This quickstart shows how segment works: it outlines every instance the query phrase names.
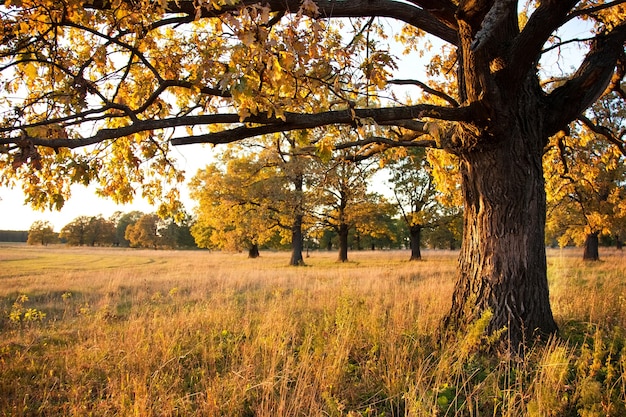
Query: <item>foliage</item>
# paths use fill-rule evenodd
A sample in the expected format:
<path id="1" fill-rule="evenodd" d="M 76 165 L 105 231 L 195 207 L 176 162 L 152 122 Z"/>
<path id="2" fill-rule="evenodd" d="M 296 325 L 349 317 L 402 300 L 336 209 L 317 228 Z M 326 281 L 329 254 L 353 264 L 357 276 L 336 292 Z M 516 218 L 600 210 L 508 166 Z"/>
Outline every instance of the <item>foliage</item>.
<path id="1" fill-rule="evenodd" d="M 132 225 L 127 226 L 125 234 L 125 238 L 129 241 L 131 247 L 151 248 L 156 249 L 160 247 L 167 247 L 171 248 L 176 246 L 176 236 L 171 231 L 166 223 L 156 214 L 144 214 Z"/>
<path id="2" fill-rule="evenodd" d="M 132 211 L 128 213 L 120 213 L 113 216 L 117 221 L 115 221 L 116 227 L 116 234 L 115 245 L 123 247 L 129 247 L 130 243 L 125 237 L 127 227 L 136 223 L 136 222 L 145 214 L 139 211 Z"/>
<path id="3" fill-rule="evenodd" d="M 109 246 L 113 244 L 115 240 L 115 225 L 112 221 L 105 219 L 101 216 L 79 216 L 62 228 L 59 237 L 71 246 Z"/>
<path id="4" fill-rule="evenodd" d="M 46 221 L 35 221 L 31 226 L 28 232 L 27 244 L 32 245 L 40 245 L 47 246 L 48 244 L 55 243 L 58 239 L 58 235 L 54 232 L 53 227 L 51 223 Z"/>
<path id="5" fill-rule="evenodd" d="M 393 207 L 386 203 L 385 198 L 368 190 L 368 181 L 374 174 L 377 168 L 374 162 L 352 161 L 350 152 L 344 151 L 328 162 L 323 159 L 317 161 L 313 167 L 315 182 L 311 190 L 316 194 L 313 196 L 315 216 L 319 224 L 318 233 L 327 228 L 332 229 L 339 237 L 339 261 L 347 261 L 347 250 L 349 231 L 356 228 L 359 235 L 365 235 L 374 236 L 388 234 L 384 218 L 393 215 Z M 338 134 L 349 135 L 345 130 L 336 129 Z"/>
<path id="6" fill-rule="evenodd" d="M 597 132 L 592 131 L 588 125 L 572 126 L 570 135 L 561 134 L 552 138 L 544 159 L 548 204 L 547 239 L 556 239 L 561 247 L 571 243 L 581 245 L 589 235 L 619 235 L 626 230 L 626 169 L 624 165 L 626 155 L 617 144 L 609 142 Z M 615 98 L 608 97 L 598 102 L 590 112 L 595 123 L 604 125 L 610 138 L 618 135 L 626 129 L 625 112 L 622 108 L 612 109 L 615 105 Z"/>
<path id="7" fill-rule="evenodd" d="M 391 174 L 389 181 L 393 189 L 396 204 L 401 214 L 401 218 L 406 224 L 409 231 L 410 239 L 420 239 L 422 235 L 422 229 L 437 230 L 437 234 L 446 236 L 438 238 L 432 232 L 430 238 L 432 246 L 440 247 L 443 239 L 447 248 L 453 245 L 453 242 L 460 240 L 462 230 L 458 226 L 459 220 L 462 216 L 458 206 L 446 207 L 441 202 L 446 198 L 450 200 L 454 197 L 452 193 L 447 193 L 445 197 L 437 188 L 431 163 L 434 157 L 428 158 L 425 150 L 421 148 L 412 148 L 390 160 L 388 164 Z M 445 175 L 446 181 L 451 182 L 452 175 Z M 419 241 L 414 243 L 418 248 L 421 242 Z"/>
<path id="8" fill-rule="evenodd" d="M 275 174 L 274 167 L 268 167 L 255 155 L 238 155 L 229 152 L 224 155 L 223 160 L 225 164 L 216 163 L 199 171 L 190 184 L 191 195 L 198 203 L 196 211 L 196 221 L 191 230 L 199 247 L 209 248 L 214 247 L 229 250 L 238 250 L 248 249 L 254 245 L 260 246 L 271 240 L 276 233 L 272 210 L 268 205 L 271 201 L 272 191 L 276 190 L 273 182 L 280 179 Z"/>

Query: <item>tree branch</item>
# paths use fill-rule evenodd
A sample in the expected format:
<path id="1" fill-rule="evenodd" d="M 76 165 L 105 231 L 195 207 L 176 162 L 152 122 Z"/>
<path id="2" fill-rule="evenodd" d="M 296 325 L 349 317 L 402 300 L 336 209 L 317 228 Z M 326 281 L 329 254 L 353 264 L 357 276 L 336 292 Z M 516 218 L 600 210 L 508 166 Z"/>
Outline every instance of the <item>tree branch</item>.
<path id="1" fill-rule="evenodd" d="M 399 85 L 413 85 L 417 86 L 426 92 L 437 97 L 441 98 L 446 101 L 454 107 L 459 107 L 459 103 L 455 99 L 448 95 L 440 91 L 434 89 L 430 87 L 426 84 L 422 82 L 417 80 L 399 79 L 392 79 L 387 82 L 388 84 Z"/>
<path id="2" fill-rule="evenodd" d="M 178 145 L 202 143 L 222 144 L 256 136 L 285 131 L 315 128 L 335 124 L 354 125 L 359 123 L 359 118 L 363 121 L 371 121 L 380 125 L 395 125 L 403 127 L 410 126 L 406 119 L 419 119 L 425 117 L 431 117 L 443 120 L 456 121 L 475 121 L 478 117 L 477 106 L 471 106 L 455 108 L 441 107 L 426 104 L 404 107 L 395 107 L 368 109 L 352 109 L 337 111 L 331 111 L 313 114 L 286 113 L 284 121 L 279 119 L 267 122 L 260 126 L 241 126 L 231 129 L 209 134 L 184 137 L 173 139 L 171 144 Z M 424 124 L 413 120 L 413 127 L 423 130 Z M 255 117 L 244 120 L 254 122 Z M 416 123 L 420 123 L 419 127 Z"/>
<path id="3" fill-rule="evenodd" d="M 547 98 L 549 108 L 558 109 L 560 111 L 553 111 L 548 115 L 547 134 L 551 135 L 562 129 L 573 120 L 574 120 L 600 97 L 612 80 L 616 64 L 624 54 L 624 44 L 626 40 L 626 21 L 607 33 L 599 34 L 594 40 L 588 53 L 578 69 L 569 81 L 554 90 Z"/>
<path id="4" fill-rule="evenodd" d="M 383 137 L 376 136 L 372 136 L 365 139 L 354 141 L 340 143 L 335 146 L 335 150 L 340 150 L 359 147 L 360 151 L 354 155 L 342 158 L 354 162 L 359 162 L 370 158 L 390 148 L 405 147 L 438 148 L 439 147 L 435 140 L 425 139 L 427 140 L 395 140 Z M 381 145 L 376 147 L 367 147 L 370 145 Z"/>
<path id="5" fill-rule="evenodd" d="M 586 8 L 582 8 L 574 11 L 568 15 L 566 21 L 568 21 L 581 16 L 587 15 L 591 15 L 598 12 L 615 6 L 621 4 L 626 3 L 626 0 L 616 0 L 616 1 L 604 3 L 593 7 Z"/>
<path id="6" fill-rule="evenodd" d="M 626 143 L 623 138 L 626 132 L 622 131 L 619 135 L 615 135 L 609 128 L 595 124 L 590 119 L 583 115 L 580 115 L 578 118 L 588 129 L 599 135 L 604 136 L 607 140 L 618 148 L 622 155 L 626 156 Z"/>
<path id="7" fill-rule="evenodd" d="M 458 41 L 457 33 L 453 26 L 455 21 L 451 19 L 453 7 L 449 1 L 441 2 L 444 7 L 440 14 L 436 11 L 443 8 L 433 7 L 434 13 L 407 3 L 387 0 L 353 0 L 349 1 L 317 0 L 316 4 L 319 10 L 319 15 L 315 18 L 370 17 L 386 17 L 395 19 L 417 27 L 449 43 L 456 45 Z M 294 13 L 300 9 L 301 0 L 267 0 L 263 2 L 256 0 L 240 0 L 234 6 L 224 5 L 218 10 L 205 7 L 198 8 L 195 1 L 183 0 L 167 1 L 166 8 L 170 13 L 183 13 L 191 16 L 206 17 L 214 17 L 238 10 L 242 7 L 257 5 L 268 6 L 273 12 L 288 13 Z M 110 0 L 93 0 L 87 7 L 98 9 L 107 9 L 111 7 Z M 425 4 L 432 6 L 438 2 L 430 1 L 417 2 L 418 5 Z"/>
<path id="8" fill-rule="evenodd" d="M 418 6 L 434 16 L 449 27 L 455 30 L 458 30 L 458 25 L 455 15 L 457 6 L 452 2 L 448 0 L 409 0 L 409 2 Z"/>

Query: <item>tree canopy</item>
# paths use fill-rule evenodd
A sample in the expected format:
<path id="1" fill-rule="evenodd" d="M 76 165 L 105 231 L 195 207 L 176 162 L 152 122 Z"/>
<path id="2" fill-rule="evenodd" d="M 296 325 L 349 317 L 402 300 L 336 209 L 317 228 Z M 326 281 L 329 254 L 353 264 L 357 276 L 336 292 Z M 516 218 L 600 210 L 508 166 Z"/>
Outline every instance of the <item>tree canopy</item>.
<path id="1" fill-rule="evenodd" d="M 138 192 L 152 200 L 162 195 L 165 210 L 177 209 L 177 194 L 165 184 L 183 180 L 170 153 L 171 146 L 194 143 L 226 143 L 265 134 L 343 124 L 355 128 L 359 135 L 350 143 L 337 143 L 329 136 L 310 144 L 322 153 L 346 147 L 359 147 L 358 159 L 389 146 L 432 146 L 458 156 L 465 212 L 459 276 L 447 325 L 460 328 L 489 310 L 494 314 L 487 330 L 490 334 L 506 328 L 507 340 L 514 345 L 557 330 L 549 305 L 544 244 L 545 196 L 541 159 L 547 140 L 581 116 L 602 95 L 613 92 L 624 101 L 626 11 L 625 0 L 536 0 L 520 4 L 514 0 L 361 0 L 345 1 L 323 0 L 214 0 L 198 1 L 106 0 L 78 1 L 3 0 L 1 4 L 0 48 L 1 98 L 0 133 L 2 184 L 13 184 L 20 179 L 28 200 L 37 207 L 62 205 L 72 183 L 98 182 L 99 192 L 125 202 Z M 394 79 L 399 60 L 389 45 L 394 34 L 411 58 L 420 58 L 432 39 L 444 45 L 441 53 L 433 54 L 426 63 L 430 80 L 415 70 L 413 79 Z M 580 58 L 558 67 L 566 69 L 557 73 L 546 68 L 544 56 L 577 44 Z M 588 24 L 587 34 L 568 35 L 558 30 L 574 21 Z M 421 88 L 407 99 L 397 97 L 388 87 L 399 84 Z M 624 135 L 609 138 L 624 152 Z M 393 33 L 392 21 L 401 29 Z"/>

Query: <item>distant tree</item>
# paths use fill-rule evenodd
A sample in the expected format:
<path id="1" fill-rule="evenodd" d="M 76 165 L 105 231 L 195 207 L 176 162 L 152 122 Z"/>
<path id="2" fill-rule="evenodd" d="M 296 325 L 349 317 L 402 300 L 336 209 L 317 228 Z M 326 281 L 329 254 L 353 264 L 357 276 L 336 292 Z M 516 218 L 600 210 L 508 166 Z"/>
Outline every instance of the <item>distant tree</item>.
<path id="1" fill-rule="evenodd" d="M 368 181 L 376 169 L 374 163 L 352 162 L 350 153 L 342 152 L 334 160 L 327 162 L 323 160 L 318 161 L 313 169 L 317 171 L 318 182 L 314 187 L 316 192 L 315 203 L 318 221 L 323 225 L 322 229 L 329 228 L 335 232 L 338 238 L 338 262 L 344 262 L 348 261 L 348 246 L 350 230 L 360 222 L 364 214 L 363 210 L 369 201 L 378 197 L 367 190 Z"/>
<path id="2" fill-rule="evenodd" d="M 115 225 L 110 221 L 105 219 L 101 215 L 97 216 L 79 216 L 63 227 L 60 233 L 60 238 L 65 240 L 68 245 L 73 246 L 107 246 L 112 245 L 115 239 Z"/>
<path id="3" fill-rule="evenodd" d="M 583 123 L 571 125 L 568 133 L 564 132 L 551 138 L 550 145 L 544 157 L 544 170 L 546 174 L 547 208 L 546 239 L 556 239 L 561 247 L 571 243 L 584 246 L 583 259 L 588 260 L 599 260 L 599 236 L 606 235 L 620 236 L 626 219 L 626 149 L 620 148 L 619 142 L 608 140 L 604 137 L 617 137 L 626 133 L 626 110 L 614 106 L 610 95 L 596 103 L 588 113 L 590 119 L 582 118 Z M 602 129 L 589 127 L 604 125 Z"/>
<path id="4" fill-rule="evenodd" d="M 125 235 L 127 227 L 136 223 L 144 214 L 143 212 L 139 211 L 130 211 L 132 212 L 122 214 L 117 218 L 116 227 L 116 245 L 123 247 L 130 247 L 130 242 L 126 239 Z"/>
<path id="5" fill-rule="evenodd" d="M 116 225 L 111 221 L 104 218 L 101 216 L 94 216 L 90 218 L 86 234 L 86 244 L 90 246 L 111 246 L 114 244 L 116 237 Z"/>
<path id="6" fill-rule="evenodd" d="M 156 249 L 163 244 L 162 234 L 161 236 L 162 221 L 157 214 L 143 214 L 135 224 L 130 225 L 126 228 L 125 237 L 130 243 L 131 247 L 151 248 Z"/>
<path id="7" fill-rule="evenodd" d="M 87 244 L 88 240 L 89 225 L 91 218 L 88 216 L 79 216 L 64 226 L 61 230 L 59 237 L 64 240 L 70 246 L 83 246 Z"/>
<path id="8" fill-rule="evenodd" d="M 191 228 L 195 220 L 191 215 L 185 214 L 183 218 L 178 223 L 174 223 L 176 226 L 176 247 L 181 248 L 196 248 L 198 247 L 191 232 Z"/>
<path id="9" fill-rule="evenodd" d="M 192 221 L 191 217 L 187 215 L 183 215 L 183 219 L 177 222 L 173 219 L 168 219 L 163 221 L 159 230 L 160 240 L 160 246 L 174 249 L 179 248 L 198 248 L 190 231 L 190 226 Z"/>
<path id="10" fill-rule="evenodd" d="M 401 214 L 401 218 L 406 222 L 410 238 L 411 255 L 410 260 L 421 260 L 421 243 L 422 233 L 425 228 L 431 228 L 436 226 L 443 216 L 442 208 L 437 199 L 438 193 L 431 172 L 431 168 L 426 157 L 426 150 L 422 148 L 409 148 L 396 151 L 396 154 L 401 153 L 400 157 L 391 158 L 388 164 L 391 172 L 390 183 L 394 194 L 396 205 Z"/>
<path id="11" fill-rule="evenodd" d="M 433 227 L 425 229 L 422 239 L 426 246 L 435 249 L 445 249 L 454 250 L 459 248 L 461 244 L 463 225 L 462 211 L 457 208 L 445 208 L 444 215 Z"/>
<path id="12" fill-rule="evenodd" d="M 0 242 L 27 242 L 28 236 L 28 231 L 5 230 L 0 230 Z"/>
<path id="13" fill-rule="evenodd" d="M 240 250 L 247 249 L 250 258 L 259 257 L 259 247 L 272 239 L 276 232 L 272 211 L 269 206 L 268 188 L 273 189 L 272 182 L 276 179 L 275 170 L 262 164 L 253 156 L 248 154 L 227 153 L 221 157 L 224 163 L 219 162 L 199 171 L 190 184 L 191 195 L 198 203 L 196 210 L 196 222 L 190 230 L 199 247 L 213 247 L 229 250 Z"/>
<path id="14" fill-rule="evenodd" d="M 310 221 L 310 193 L 307 189 L 312 181 L 312 173 L 309 169 L 312 157 L 311 152 L 303 149 L 303 144 L 308 144 L 310 133 L 306 131 L 297 131 L 288 134 L 284 133 L 276 134 L 270 137 L 266 137 L 267 143 L 259 157 L 267 165 L 275 168 L 276 176 L 269 179 L 267 189 L 273 190 L 264 196 L 270 200 L 266 203 L 271 217 L 280 229 L 282 238 L 281 242 L 291 246 L 291 254 L 289 264 L 293 266 L 304 265 L 303 251 L 304 247 L 304 229 Z"/>
<path id="15" fill-rule="evenodd" d="M 353 218 L 355 223 L 353 230 L 353 238 L 355 242 L 356 249 L 360 250 L 364 248 L 374 249 L 377 245 L 380 247 L 389 245 L 396 240 L 395 231 L 395 226 L 393 218 L 396 213 L 396 208 L 383 197 L 375 193 L 367 193 L 368 200 L 358 203 L 354 208 Z"/>
<path id="16" fill-rule="evenodd" d="M 58 235 L 54 232 L 52 224 L 48 221 L 35 221 L 31 226 L 28 233 L 27 245 L 35 245 L 39 244 L 45 246 L 52 243 L 58 241 Z"/>

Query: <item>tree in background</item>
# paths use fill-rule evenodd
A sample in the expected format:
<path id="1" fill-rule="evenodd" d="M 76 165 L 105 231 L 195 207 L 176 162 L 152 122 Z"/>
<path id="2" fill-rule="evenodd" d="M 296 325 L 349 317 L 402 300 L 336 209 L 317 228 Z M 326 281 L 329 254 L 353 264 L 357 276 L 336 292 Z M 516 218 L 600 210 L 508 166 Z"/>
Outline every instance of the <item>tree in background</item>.
<path id="1" fill-rule="evenodd" d="M 191 228 L 195 221 L 195 220 L 190 214 L 185 214 L 180 221 L 177 222 L 171 219 L 168 225 L 167 234 L 174 236 L 175 246 L 173 247 L 189 249 L 198 247 L 191 232 Z"/>
<path id="2" fill-rule="evenodd" d="M 229 152 L 225 158 L 226 165 L 218 164 L 210 165 L 199 171 L 190 183 L 191 195 L 198 203 L 196 210 L 196 223 L 192 226 L 191 231 L 199 247 L 209 248 L 214 247 L 229 250 L 239 250 L 247 249 L 250 258 L 259 257 L 259 246 L 269 242 L 276 233 L 270 212 L 267 207 L 264 187 L 269 184 L 264 181 L 276 178 L 272 169 L 261 166 L 252 154 L 237 156 Z"/>
<path id="3" fill-rule="evenodd" d="M 58 235 L 54 232 L 52 224 L 48 221 L 35 221 L 31 226 L 28 232 L 27 245 L 38 245 L 46 246 L 49 244 L 54 243 L 58 241 Z"/>
<path id="4" fill-rule="evenodd" d="M 315 167 L 318 182 L 312 187 L 315 192 L 314 203 L 317 219 L 324 227 L 332 229 L 338 235 L 338 262 L 344 262 L 348 261 L 348 239 L 350 230 L 360 223 L 364 223 L 365 218 L 374 214 L 371 209 L 372 205 L 367 202 L 371 200 L 377 201 L 380 197 L 372 193 L 368 193 L 367 187 L 368 179 L 374 174 L 374 163 L 352 162 L 350 155 L 345 152 L 328 163 L 319 159 Z"/>
<path id="5" fill-rule="evenodd" d="M 86 245 L 87 239 L 87 231 L 89 223 L 90 217 L 86 216 L 79 216 L 63 227 L 59 235 L 60 239 L 64 240 L 68 245 L 73 246 L 81 246 Z"/>
<path id="6" fill-rule="evenodd" d="M 280 242 L 291 245 L 291 254 L 289 265 L 295 266 L 304 265 L 303 253 L 304 235 L 303 228 L 310 227 L 310 212 L 309 189 L 313 181 L 310 167 L 315 156 L 314 151 L 310 146 L 303 147 L 310 144 L 309 131 L 296 131 L 288 134 L 284 133 L 265 136 L 260 140 L 253 143 L 245 142 L 243 147 L 251 150 L 258 149 L 254 156 L 250 155 L 251 161 L 258 165 L 256 169 L 258 173 L 268 170 L 273 174 L 263 178 L 259 177 L 261 193 L 255 196 L 260 205 L 264 207 L 270 220 L 274 222 L 282 238 Z"/>
<path id="7" fill-rule="evenodd" d="M 442 216 L 440 205 L 437 200 L 437 192 L 426 157 L 426 151 L 422 148 L 405 149 L 402 155 L 397 155 L 389 159 L 388 165 L 391 175 L 389 181 L 392 187 L 397 207 L 408 228 L 410 240 L 411 253 L 410 260 L 421 260 L 421 239 L 423 229 L 435 226 Z"/>
<path id="8" fill-rule="evenodd" d="M 110 220 L 104 218 L 101 216 L 96 216 L 90 217 L 85 236 L 86 244 L 93 247 L 96 246 L 111 246 L 114 244 L 116 237 L 116 225 Z"/>
<path id="9" fill-rule="evenodd" d="M 429 248 L 455 250 L 459 248 L 461 244 L 463 221 L 462 210 L 459 208 L 452 208 L 444 207 L 443 217 L 431 228 L 425 229 L 423 234 L 422 239 Z"/>
<path id="10" fill-rule="evenodd" d="M 115 237 L 115 226 L 112 222 L 105 219 L 101 216 L 79 216 L 62 228 L 59 237 L 64 240 L 71 246 L 109 246 L 113 244 Z"/>
<path id="11" fill-rule="evenodd" d="M 128 213 L 120 213 L 113 216 L 112 219 L 117 219 L 116 223 L 116 236 L 115 241 L 117 246 L 124 247 L 130 247 L 130 242 L 126 239 L 125 235 L 127 227 L 136 223 L 144 214 L 143 212 L 139 211 L 132 211 Z"/>
<path id="12" fill-rule="evenodd" d="M 458 277 L 446 326 L 461 330 L 490 310 L 494 314 L 486 332 L 502 335 L 515 347 L 558 330 L 550 308 L 545 255 L 545 195 L 542 156 L 548 138 L 566 127 L 604 94 L 620 88 L 625 66 L 626 15 L 623 0 L 546 0 L 526 2 L 521 12 L 517 1 L 429 0 L 401 1 L 379 0 L 328 1 L 324 0 L 244 2 L 153 1 L 149 0 L 34 2 L 3 1 L 0 55 L 3 84 L 0 153 L 3 185 L 21 179 L 27 199 L 36 207 L 63 205 L 71 183 L 98 182 L 100 192 L 119 201 L 131 200 L 137 184 L 150 200 L 162 196 L 164 210 L 177 210 L 176 192 L 168 192 L 165 182 L 183 180 L 169 154 L 171 144 L 225 143 L 271 133 L 339 124 L 362 127 L 363 135 L 352 144 L 358 148 L 374 143 L 386 146 L 431 146 L 458 156 L 463 187 L 464 225 Z M 383 42 L 393 26 L 374 18 L 385 17 L 404 24 L 397 35 L 411 58 L 406 63 L 414 74 L 413 80 L 394 80 L 391 75 L 397 66 L 390 48 Z M 573 43 L 580 45 L 581 59 L 557 67 L 568 69 L 558 76 L 559 87 L 551 89 L 551 80 L 543 80 L 547 55 Z M 426 79 L 415 68 L 425 39 L 441 41 L 445 48 L 426 63 L 438 78 L 453 73 L 456 79 L 442 88 Z M 378 92 L 393 84 L 414 85 L 427 94 L 413 93 L 411 100 L 377 101 Z M 588 37 L 572 38 L 557 31 L 567 24 L 583 20 L 594 26 Z M 387 135 L 384 127 L 391 125 L 411 129 L 403 139 Z M 171 138 L 174 127 L 189 127 L 187 136 Z M 344 32 L 340 26 L 346 19 L 358 17 L 349 24 Z M 437 96 L 443 104 L 425 101 Z"/>
<path id="13" fill-rule="evenodd" d="M 388 247 L 397 240 L 395 225 L 392 218 L 396 215 L 396 207 L 390 203 L 381 195 L 374 193 L 367 193 L 367 201 L 361 202 L 355 207 L 353 216 L 355 224 L 353 231 L 353 239 L 357 250 L 362 250 L 369 242 L 369 247 L 373 250 L 376 246 L 376 242 L 379 242 L 379 247 L 383 247 L 382 242 L 386 242 Z"/>
<path id="14" fill-rule="evenodd" d="M 150 248 L 157 250 L 162 244 L 162 238 L 161 233 L 162 225 L 162 221 L 158 215 L 154 214 L 143 214 L 134 224 L 130 225 L 126 228 L 125 237 L 130 243 L 131 247 Z"/>
<path id="15" fill-rule="evenodd" d="M 571 126 L 570 135 L 562 134 L 552 138 L 544 159 L 544 169 L 547 175 L 546 185 L 548 206 L 547 227 L 547 239 L 556 239 L 561 247 L 571 243 L 584 246 L 583 260 L 599 260 L 599 236 L 604 235 L 619 235 L 626 220 L 626 155 L 620 147 L 619 142 L 607 140 L 600 136 L 607 135 L 610 139 L 625 135 L 626 129 L 626 110 L 615 106 L 615 99 L 608 96 L 595 104 L 589 113 L 589 123 Z M 604 129 L 590 129 L 589 126 L 600 126 Z"/>

